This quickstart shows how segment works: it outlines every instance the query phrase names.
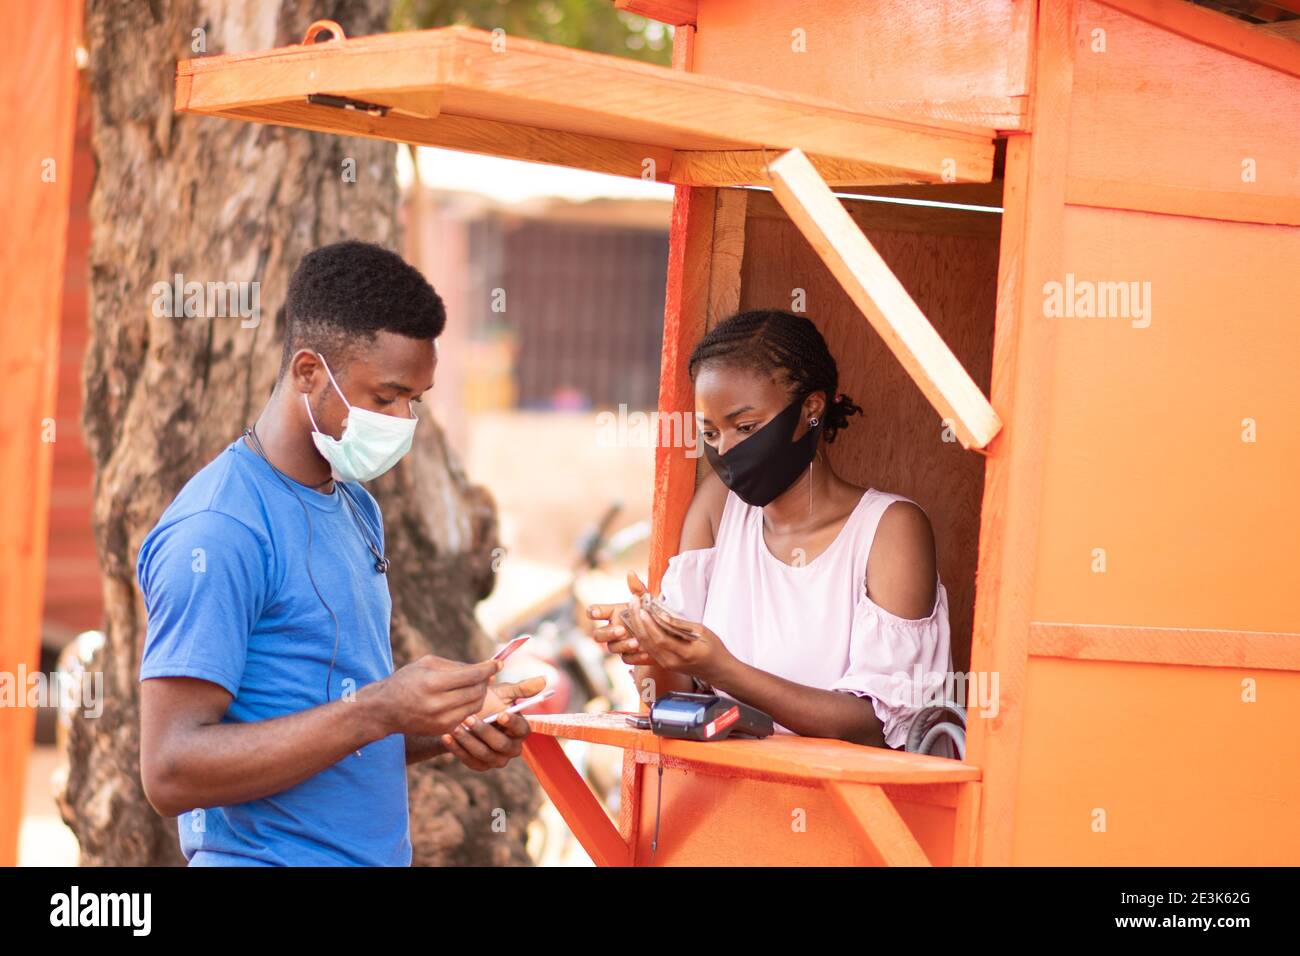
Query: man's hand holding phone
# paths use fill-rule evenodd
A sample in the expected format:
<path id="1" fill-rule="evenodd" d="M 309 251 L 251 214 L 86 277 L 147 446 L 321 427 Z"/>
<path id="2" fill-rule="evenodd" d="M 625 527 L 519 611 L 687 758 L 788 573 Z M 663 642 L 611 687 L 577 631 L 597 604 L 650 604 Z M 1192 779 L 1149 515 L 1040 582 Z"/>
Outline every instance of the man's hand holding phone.
<path id="1" fill-rule="evenodd" d="M 502 767 L 522 752 L 522 743 L 530 731 L 527 719 L 520 712 L 509 712 L 512 707 L 529 701 L 543 692 L 546 682 L 545 677 L 538 676 L 512 683 L 498 683 L 490 686 L 481 709 L 441 738 L 443 745 L 465 765 L 479 772 Z"/>
<path id="2" fill-rule="evenodd" d="M 545 689 L 546 678 L 538 676 L 516 682 L 491 684 L 488 688 L 481 707 L 440 738 L 447 751 L 473 770 L 482 771 L 501 768 L 522 752 L 522 742 L 530 731 L 527 720 L 511 708 L 525 702 Z M 526 635 L 515 638 L 500 648 L 487 662 L 502 667 L 506 659 L 522 647 L 531 637 Z"/>
<path id="3" fill-rule="evenodd" d="M 466 718 L 482 710 L 488 693 L 489 681 L 501 668 L 501 662 L 492 660 L 472 665 L 451 661 L 431 655 L 426 655 L 401 668 L 385 679 L 362 689 L 356 699 L 369 705 L 384 736 L 395 733 L 429 736 L 440 736 L 454 729 Z"/>
<path id="4" fill-rule="evenodd" d="M 396 671 L 392 676 L 360 690 L 357 699 L 366 701 L 385 735 L 393 733 L 438 737 L 448 752 L 472 769 L 482 771 L 502 767 L 522 751 L 522 741 L 530 731 L 526 719 L 516 713 L 497 718 L 491 726 L 482 720 L 542 691 L 546 685 L 544 676 L 511 683 L 488 683 L 503 668 L 505 659 L 526 642 L 526 637 L 511 641 L 489 660 L 471 665 L 429 654 Z"/>

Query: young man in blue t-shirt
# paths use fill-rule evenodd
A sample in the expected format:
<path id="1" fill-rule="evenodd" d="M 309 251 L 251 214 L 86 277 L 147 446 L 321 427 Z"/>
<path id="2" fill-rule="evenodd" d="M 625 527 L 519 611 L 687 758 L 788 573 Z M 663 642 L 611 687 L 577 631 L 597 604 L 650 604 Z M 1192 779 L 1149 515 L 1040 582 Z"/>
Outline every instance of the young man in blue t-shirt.
<path id="1" fill-rule="evenodd" d="M 432 385 L 445 313 L 441 300 L 420 273 L 390 251 L 361 242 L 341 242 L 305 255 L 291 279 L 284 310 L 287 324 L 281 369 L 274 392 L 254 425 L 186 483 L 142 544 L 136 568 L 149 620 L 141 667 L 141 775 L 147 797 L 160 814 L 177 816 L 182 850 L 191 865 L 410 865 L 406 764 L 449 752 L 477 771 L 500 767 L 519 753 L 529 724 L 516 714 L 489 725 L 481 718 L 543 688 L 543 678 L 488 686 L 501 663 L 462 664 L 427 655 L 394 672 L 389 631 L 391 606 L 379 505 L 360 483 L 389 470 L 409 449 L 417 419 L 413 406 Z"/>

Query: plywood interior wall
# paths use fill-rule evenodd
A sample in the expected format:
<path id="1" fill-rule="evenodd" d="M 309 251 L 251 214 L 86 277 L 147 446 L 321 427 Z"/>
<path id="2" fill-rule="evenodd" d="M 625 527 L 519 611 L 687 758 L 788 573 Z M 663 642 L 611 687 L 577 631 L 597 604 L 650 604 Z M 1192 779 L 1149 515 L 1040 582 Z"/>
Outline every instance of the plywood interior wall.
<path id="1" fill-rule="evenodd" d="M 748 198 L 740 289 L 740 309 L 776 308 L 791 311 L 796 288 L 804 291 L 804 310 L 826 337 L 840 371 L 840 389 L 865 409 L 830 447 L 830 460 L 845 480 L 910 497 L 928 512 L 936 533 L 940 575 L 949 595 L 954 669 L 968 669 L 984 458 L 945 438 L 945 430 L 936 413 L 770 195 L 752 191 Z M 995 308 L 1000 217 L 997 213 L 965 212 L 859 201 L 848 203 L 851 214 L 982 390 L 988 394 Z"/>

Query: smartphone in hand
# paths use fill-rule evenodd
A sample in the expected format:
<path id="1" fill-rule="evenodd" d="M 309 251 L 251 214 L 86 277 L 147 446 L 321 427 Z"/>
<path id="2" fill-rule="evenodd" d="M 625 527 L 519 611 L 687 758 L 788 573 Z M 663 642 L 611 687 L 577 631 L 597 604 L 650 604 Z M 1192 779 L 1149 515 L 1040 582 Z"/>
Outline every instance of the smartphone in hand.
<path id="1" fill-rule="evenodd" d="M 500 648 L 490 659 L 493 660 L 504 660 L 516 651 L 531 639 L 531 635 L 524 635 L 515 638 Z"/>
<path id="2" fill-rule="evenodd" d="M 536 695 L 519 701 L 510 706 L 483 719 L 485 723 L 494 723 L 502 716 L 519 712 L 535 704 L 554 696 L 555 692 L 554 688 L 548 688 Z"/>

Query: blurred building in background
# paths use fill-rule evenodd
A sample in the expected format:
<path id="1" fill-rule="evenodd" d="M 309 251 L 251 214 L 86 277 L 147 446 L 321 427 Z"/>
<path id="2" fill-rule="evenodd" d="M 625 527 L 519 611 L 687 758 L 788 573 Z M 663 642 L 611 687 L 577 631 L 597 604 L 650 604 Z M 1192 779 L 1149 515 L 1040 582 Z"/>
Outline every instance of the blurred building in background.
<path id="1" fill-rule="evenodd" d="M 648 517 L 653 479 L 653 448 L 609 448 L 597 440 L 597 413 L 602 410 L 653 410 L 657 405 L 671 202 L 669 189 L 589 174 L 575 180 L 571 171 L 422 149 L 423 178 L 411 175 L 408 163 L 402 207 L 408 259 L 421 268 L 445 301 L 449 322 L 439 341 L 439 363 L 430 405 L 472 480 L 485 486 L 497 502 L 502 542 L 508 553 L 494 595 L 479 609 L 487 628 L 564 584 L 578 538 L 615 502 L 623 502 L 620 526 Z"/>
<path id="2" fill-rule="evenodd" d="M 670 204 L 665 200 L 601 198 L 578 202 L 558 197 L 539 197 L 524 203 L 505 204 L 476 193 L 435 190 L 417 185 L 407 192 L 403 210 L 408 226 L 408 256 L 429 277 L 448 305 L 448 327 L 440 341 L 440 360 L 433 403 L 456 448 L 466 450 L 465 416 L 510 410 L 581 411 L 608 408 L 652 409 L 656 406 L 660 360 Z"/>

